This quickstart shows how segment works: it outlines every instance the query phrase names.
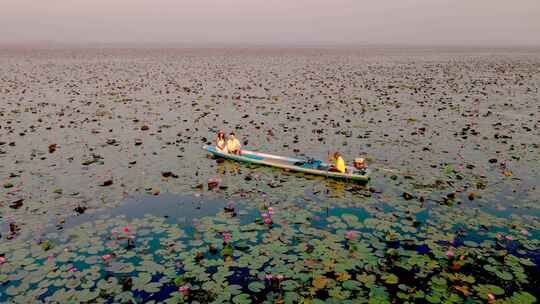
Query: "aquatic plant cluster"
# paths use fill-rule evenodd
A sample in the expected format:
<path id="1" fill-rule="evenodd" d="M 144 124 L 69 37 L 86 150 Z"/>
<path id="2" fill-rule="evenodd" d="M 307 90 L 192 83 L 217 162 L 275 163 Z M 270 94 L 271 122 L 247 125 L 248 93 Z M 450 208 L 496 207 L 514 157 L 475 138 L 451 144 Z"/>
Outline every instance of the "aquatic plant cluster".
<path id="1" fill-rule="evenodd" d="M 103 303 L 226 303 L 536 303 L 539 298 L 540 248 L 539 109 L 538 102 L 540 55 L 533 50 L 512 51 L 368 50 L 86 50 L 0 51 L 0 303 Z M 347 161 L 363 156 L 374 173 L 368 185 L 358 185 L 265 168 L 212 159 L 200 150 L 218 130 L 235 131 L 246 148 L 278 154 L 325 158 L 331 148 L 341 151 Z M 154 199 L 166 197 L 173 202 L 165 208 Z M 135 209 L 132 198 L 147 194 Z"/>
<path id="2" fill-rule="evenodd" d="M 514 303 L 534 303 L 539 279 L 535 274 L 539 269 L 527 253 L 540 247 L 538 240 L 531 240 L 530 235 L 539 233 L 538 224 L 525 224 L 510 218 L 512 229 L 499 228 L 502 220 L 484 213 L 464 211 L 454 216 L 469 227 L 468 233 L 475 236 L 461 236 L 453 230 L 454 221 L 442 219 L 446 212 L 434 211 L 429 214 L 430 222 L 422 222 L 421 208 L 395 209 L 391 214 L 375 209 L 333 208 L 331 213 L 317 204 L 300 205 L 289 203 L 281 203 L 272 207 L 272 223 L 268 223 L 268 209 L 254 210 L 247 206 L 242 212 L 228 208 L 215 216 L 203 217 L 192 227 L 183 229 L 160 218 L 151 215 L 131 220 L 119 217 L 83 224 L 30 245 L 26 242 L 3 243 L 0 247 L 3 256 L 0 275 L 3 282 L 1 299 L 24 303 L 40 301 L 65 303 L 72 302 L 137 303 L 144 300 L 171 303 L 197 302 L 202 303 L 335 303 L 389 303 L 397 298 L 402 302 L 451 303 L 471 302 Z"/>

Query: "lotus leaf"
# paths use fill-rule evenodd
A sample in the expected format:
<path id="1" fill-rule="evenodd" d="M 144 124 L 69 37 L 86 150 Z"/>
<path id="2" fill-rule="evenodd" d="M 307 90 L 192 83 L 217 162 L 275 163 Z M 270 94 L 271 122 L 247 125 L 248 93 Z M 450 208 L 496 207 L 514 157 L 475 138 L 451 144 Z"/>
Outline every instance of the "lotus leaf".
<path id="1" fill-rule="evenodd" d="M 252 291 L 253 292 L 258 292 L 264 289 L 265 287 L 265 285 L 263 283 L 259 282 L 253 282 L 248 285 L 248 289 Z"/>
<path id="2" fill-rule="evenodd" d="M 326 284 L 329 282 L 328 278 L 321 276 L 314 278 L 312 283 L 315 288 L 317 289 L 321 289 L 325 288 Z"/>
<path id="3" fill-rule="evenodd" d="M 361 289 L 362 285 L 360 282 L 352 280 L 347 280 L 342 283 L 343 288 L 347 289 L 348 290 L 359 290 Z"/>
<path id="4" fill-rule="evenodd" d="M 485 299 L 487 298 L 489 293 L 496 295 L 502 295 L 506 292 L 501 287 L 494 285 L 486 284 L 482 284 L 474 287 L 475 291 L 477 292 L 479 296 Z"/>
<path id="5" fill-rule="evenodd" d="M 240 304 L 248 304 L 252 302 L 249 295 L 244 293 L 242 294 L 236 295 L 233 299 L 233 303 Z"/>

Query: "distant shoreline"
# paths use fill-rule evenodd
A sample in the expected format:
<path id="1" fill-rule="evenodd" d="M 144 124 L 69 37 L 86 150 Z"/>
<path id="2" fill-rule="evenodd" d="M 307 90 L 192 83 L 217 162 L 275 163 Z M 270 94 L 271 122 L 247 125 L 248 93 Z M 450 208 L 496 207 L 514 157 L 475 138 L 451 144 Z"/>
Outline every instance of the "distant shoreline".
<path id="1" fill-rule="evenodd" d="M 46 42 L 30 42 L 20 43 L 0 42 L 0 49 L 107 49 L 255 49 L 274 49 L 278 50 L 291 49 L 356 50 L 385 49 L 389 50 L 402 49 L 426 51 L 429 50 L 433 51 L 440 50 L 448 51 L 455 50 L 461 51 L 464 50 L 476 51 L 495 50 L 540 50 L 540 44 L 469 44 L 436 44 L 356 44 L 322 43 L 273 44 L 261 43 L 253 43 L 249 44 L 241 43 L 188 43 L 184 44 L 178 43 L 68 43 Z"/>

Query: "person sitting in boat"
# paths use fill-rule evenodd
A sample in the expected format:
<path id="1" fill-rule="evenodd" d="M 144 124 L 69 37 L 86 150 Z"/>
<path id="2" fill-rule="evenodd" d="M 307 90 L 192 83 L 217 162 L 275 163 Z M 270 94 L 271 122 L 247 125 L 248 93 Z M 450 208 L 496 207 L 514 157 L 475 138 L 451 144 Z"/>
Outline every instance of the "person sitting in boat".
<path id="1" fill-rule="evenodd" d="M 234 133 L 231 132 L 228 137 L 226 147 L 229 153 L 237 155 L 240 155 L 241 153 L 241 146 L 240 141 L 236 138 Z"/>
<path id="2" fill-rule="evenodd" d="M 364 158 L 356 158 L 354 162 L 354 167 L 357 169 L 362 170 L 367 168 L 367 166 Z"/>
<path id="3" fill-rule="evenodd" d="M 215 141 L 216 148 L 219 152 L 226 153 L 227 153 L 227 145 L 225 137 L 225 133 L 221 130 L 220 130 L 217 135 Z"/>
<path id="4" fill-rule="evenodd" d="M 329 171 L 343 173 L 347 172 L 346 171 L 345 161 L 344 160 L 339 152 L 335 152 L 330 160 L 334 162 L 334 163 L 335 164 L 330 167 Z"/>

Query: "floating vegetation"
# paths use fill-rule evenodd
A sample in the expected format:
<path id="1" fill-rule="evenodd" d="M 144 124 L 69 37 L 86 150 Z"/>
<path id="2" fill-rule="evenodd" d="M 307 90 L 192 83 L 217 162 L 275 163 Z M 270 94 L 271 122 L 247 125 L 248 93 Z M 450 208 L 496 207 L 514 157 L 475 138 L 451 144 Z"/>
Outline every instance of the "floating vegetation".
<path id="1" fill-rule="evenodd" d="M 297 303 L 325 301 L 336 302 L 364 302 L 389 303 L 393 301 L 438 303 L 491 300 L 500 303 L 535 303 L 540 240 L 530 238 L 530 234 L 538 235 L 540 227 L 524 224 L 510 228 L 496 227 L 497 220 L 482 212 L 462 212 L 459 222 L 449 219 L 449 223 L 470 223 L 467 235 L 460 235 L 451 224 L 433 225 L 427 222 L 411 230 L 412 220 L 398 220 L 412 210 L 396 211 L 389 215 L 375 209 L 359 212 L 355 209 L 335 209 L 332 214 L 325 214 L 315 205 L 308 205 L 303 208 L 294 203 L 284 202 L 262 211 L 248 207 L 241 217 L 225 209 L 216 215 L 199 218 L 194 228 L 181 228 L 163 218 L 150 215 L 131 219 L 120 217 L 86 223 L 67 229 L 53 241 L 49 240 L 33 245 L 18 240 L 0 245 L 2 290 L 2 300 L 10 299 L 16 302 L 70 302 L 112 301 L 118 303 L 155 300 L 170 303 L 188 302 L 215 303 L 231 301 L 235 303 Z M 259 214 L 272 218 L 272 226 L 259 218 Z M 487 232 L 481 227 L 487 224 L 494 232 Z M 430 219 L 441 215 L 435 212 Z"/>
<path id="2" fill-rule="evenodd" d="M 533 303 L 538 301 L 540 250 L 540 220 L 538 74 L 540 61 L 537 53 L 490 50 L 489 54 L 473 51 L 444 53 L 420 50 L 312 50 L 252 51 L 196 50 L 82 50 L 0 51 L 0 221 L 0 302 L 117 303 L 149 302 L 250 303 Z M 311 176 L 211 159 L 199 149 L 220 129 L 235 132 L 246 148 L 284 155 L 323 157 L 337 147 L 348 162 L 362 156 L 373 170 L 372 180 L 364 187 Z M 146 198 L 134 203 L 146 192 Z"/>

